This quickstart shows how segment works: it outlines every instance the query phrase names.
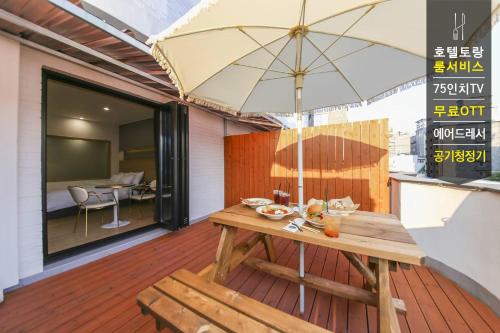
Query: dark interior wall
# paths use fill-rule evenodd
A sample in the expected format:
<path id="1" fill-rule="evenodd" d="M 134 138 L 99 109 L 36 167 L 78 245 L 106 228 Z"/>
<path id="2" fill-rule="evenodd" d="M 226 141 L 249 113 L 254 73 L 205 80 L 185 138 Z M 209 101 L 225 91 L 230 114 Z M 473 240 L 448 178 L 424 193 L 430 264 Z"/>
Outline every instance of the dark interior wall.
<path id="1" fill-rule="evenodd" d="M 105 179 L 110 177 L 110 142 L 102 140 L 92 140 L 48 135 L 47 138 L 47 182 L 68 181 L 90 179 Z"/>
<path id="2" fill-rule="evenodd" d="M 119 146 L 120 151 L 137 150 L 145 148 L 154 148 L 154 122 L 153 118 L 139 121 L 122 125 L 119 128 Z"/>

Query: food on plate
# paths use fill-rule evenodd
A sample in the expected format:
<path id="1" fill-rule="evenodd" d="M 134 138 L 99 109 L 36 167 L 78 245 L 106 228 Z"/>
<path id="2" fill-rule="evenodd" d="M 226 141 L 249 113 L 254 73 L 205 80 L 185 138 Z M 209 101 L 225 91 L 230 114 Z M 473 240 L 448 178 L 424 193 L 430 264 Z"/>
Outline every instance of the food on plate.
<path id="1" fill-rule="evenodd" d="M 283 215 L 288 213 L 289 212 L 287 208 L 287 207 L 280 205 L 275 205 L 271 206 L 265 206 L 263 210 L 262 208 L 262 213 L 272 215 Z"/>
<path id="2" fill-rule="evenodd" d="M 269 203 L 269 200 L 265 199 L 256 198 L 254 199 L 244 199 L 243 202 L 244 204 L 253 205 L 265 205 Z"/>
<path id="3" fill-rule="evenodd" d="M 334 210 L 332 211 L 351 213 L 358 209 L 360 205 L 358 204 L 354 204 L 351 198 L 349 196 L 341 199 L 333 199 L 328 202 L 328 205 L 329 209 Z"/>
<path id="4" fill-rule="evenodd" d="M 323 205 L 321 204 L 314 204 L 307 207 L 306 216 L 307 214 L 307 219 L 308 219 L 315 222 L 323 222 L 324 217 L 323 210 Z"/>

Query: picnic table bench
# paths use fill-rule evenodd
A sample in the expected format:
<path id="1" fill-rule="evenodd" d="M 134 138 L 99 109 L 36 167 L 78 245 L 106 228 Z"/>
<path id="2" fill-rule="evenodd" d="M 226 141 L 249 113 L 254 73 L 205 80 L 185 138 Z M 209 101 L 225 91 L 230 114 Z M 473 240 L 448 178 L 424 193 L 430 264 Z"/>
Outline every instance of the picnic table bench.
<path id="1" fill-rule="evenodd" d="M 150 314 L 155 318 L 158 330 L 166 327 L 176 332 L 246 332 L 250 333 L 261 332 L 330 332 L 322 328 L 290 315 L 248 297 L 186 270 L 181 269 L 139 293 L 137 299 L 143 313 Z"/>

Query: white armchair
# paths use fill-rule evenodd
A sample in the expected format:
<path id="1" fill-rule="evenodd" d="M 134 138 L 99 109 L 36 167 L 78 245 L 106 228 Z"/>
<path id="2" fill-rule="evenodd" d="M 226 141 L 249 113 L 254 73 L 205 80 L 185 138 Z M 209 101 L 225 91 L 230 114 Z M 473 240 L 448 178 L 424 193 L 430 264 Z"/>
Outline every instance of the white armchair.
<path id="1" fill-rule="evenodd" d="M 77 225 L 79 221 L 82 210 L 85 210 L 85 238 L 88 234 L 88 210 L 101 210 L 107 207 L 116 205 L 116 200 L 111 192 L 101 194 L 111 194 L 113 200 L 104 201 L 99 194 L 93 191 L 89 191 L 83 187 L 73 186 L 69 186 L 68 190 L 70 193 L 72 198 L 77 205 L 79 209 L 77 217 L 74 226 L 74 232 L 76 232 Z M 91 196 L 97 199 L 97 203 L 88 203 L 88 201 Z M 102 214 L 101 217 L 102 220 Z"/>

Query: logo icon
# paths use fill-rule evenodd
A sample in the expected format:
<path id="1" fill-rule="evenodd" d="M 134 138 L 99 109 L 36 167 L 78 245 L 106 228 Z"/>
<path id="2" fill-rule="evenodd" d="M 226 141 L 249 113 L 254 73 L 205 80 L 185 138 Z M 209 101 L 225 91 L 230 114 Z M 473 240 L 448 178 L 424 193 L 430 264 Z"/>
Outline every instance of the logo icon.
<path id="1" fill-rule="evenodd" d="M 464 40 L 464 33 L 465 17 L 465 13 L 461 13 L 460 18 L 461 16 L 461 24 L 459 25 L 457 25 L 457 14 L 455 11 L 454 16 L 454 28 L 452 34 L 453 39 L 454 41 L 458 41 L 460 36 L 462 41 Z M 460 30 L 460 35 L 459 33 Z"/>

